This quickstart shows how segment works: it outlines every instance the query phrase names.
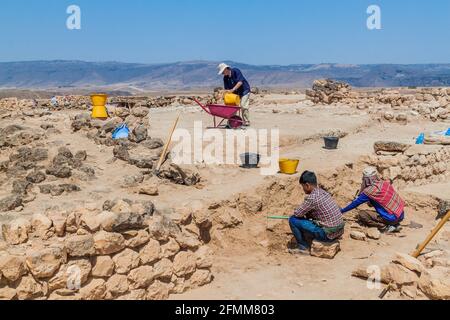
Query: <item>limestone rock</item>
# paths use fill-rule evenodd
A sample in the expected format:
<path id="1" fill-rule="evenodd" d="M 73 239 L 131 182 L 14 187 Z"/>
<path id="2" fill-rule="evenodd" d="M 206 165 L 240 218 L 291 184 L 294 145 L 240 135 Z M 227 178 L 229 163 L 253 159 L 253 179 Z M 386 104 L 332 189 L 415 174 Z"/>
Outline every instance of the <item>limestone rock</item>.
<path id="1" fill-rule="evenodd" d="M 22 204 L 22 199 L 20 195 L 13 195 L 4 198 L 0 200 L 0 212 L 6 212 L 11 211 L 21 206 Z"/>
<path id="2" fill-rule="evenodd" d="M 0 272 L 3 276 L 3 277 L 12 282 L 14 282 L 21 278 L 21 277 L 27 273 L 26 265 L 25 262 L 25 258 L 20 256 L 12 255 L 6 253 L 0 254 Z"/>
<path id="3" fill-rule="evenodd" d="M 327 259 L 333 259 L 337 255 L 340 250 L 340 245 L 339 241 L 337 241 L 329 243 L 326 243 L 315 241 L 312 244 L 311 251 L 311 255 L 317 257 Z"/>
<path id="4" fill-rule="evenodd" d="M 160 281 L 156 280 L 149 287 L 148 286 L 146 299 L 149 300 L 165 300 L 169 298 L 169 285 Z"/>
<path id="5" fill-rule="evenodd" d="M 26 242 L 28 239 L 28 235 L 31 230 L 31 224 L 27 219 L 20 218 L 8 223 L 2 224 L 2 233 L 4 240 L 8 243 L 12 245 L 17 245 Z"/>
<path id="6" fill-rule="evenodd" d="M 130 160 L 130 156 L 127 147 L 123 146 L 115 146 L 113 150 L 114 157 L 123 161 L 127 162 Z"/>
<path id="7" fill-rule="evenodd" d="M 136 107 L 132 109 L 132 114 L 137 117 L 139 118 L 143 118 L 147 116 L 149 113 L 149 109 L 144 107 Z"/>
<path id="8" fill-rule="evenodd" d="M 201 243 L 196 235 L 186 232 L 188 231 L 184 231 L 179 233 L 175 236 L 175 239 L 182 249 L 189 249 L 196 250 L 201 244 Z"/>
<path id="9" fill-rule="evenodd" d="M 177 234 L 181 232 L 179 226 L 175 224 L 172 220 L 166 217 L 162 216 L 154 216 L 149 221 L 149 231 L 150 237 L 159 241 L 168 241 L 169 237 Z"/>
<path id="10" fill-rule="evenodd" d="M 355 240 L 361 241 L 365 241 L 366 239 L 366 235 L 363 233 L 359 231 L 353 231 L 350 233 L 350 237 Z"/>
<path id="11" fill-rule="evenodd" d="M 148 136 L 148 131 L 146 126 L 144 125 L 140 125 L 133 129 L 131 136 L 130 134 L 130 140 L 133 142 L 139 143 L 146 140 Z"/>
<path id="12" fill-rule="evenodd" d="M 118 214 L 108 211 L 104 211 L 99 214 L 97 214 L 95 218 L 100 225 L 103 230 L 110 232 L 112 232 L 114 228 L 115 223 L 118 217 Z"/>
<path id="13" fill-rule="evenodd" d="M 159 193 L 158 186 L 154 184 L 145 184 L 147 185 L 140 186 L 139 189 L 139 194 L 142 194 L 152 196 L 158 196 Z"/>
<path id="14" fill-rule="evenodd" d="M 178 253 L 175 257 L 173 261 L 173 266 L 174 272 L 177 276 L 182 277 L 193 273 L 196 269 L 196 257 L 193 253 L 185 251 L 183 251 Z"/>
<path id="15" fill-rule="evenodd" d="M 47 234 L 48 230 L 52 227 L 52 221 L 46 216 L 42 214 L 34 214 L 31 219 L 31 223 L 33 232 L 37 234 L 38 236 L 43 237 Z"/>
<path id="16" fill-rule="evenodd" d="M 121 274 L 127 274 L 131 270 L 138 267 L 140 262 L 139 255 L 138 253 L 132 250 L 127 248 L 113 257 L 113 260 L 115 264 L 115 267 L 116 273 Z"/>
<path id="17" fill-rule="evenodd" d="M 52 277 L 58 270 L 61 264 L 67 260 L 65 249 L 59 246 L 54 246 L 52 247 L 36 250 L 32 249 L 28 250 L 26 259 L 26 263 L 30 271 L 36 279 L 43 279 Z"/>
<path id="18" fill-rule="evenodd" d="M 163 258 L 154 265 L 154 269 L 153 270 L 155 278 L 164 279 L 168 279 L 170 280 L 173 274 L 173 264 L 169 259 L 165 258 Z"/>
<path id="19" fill-rule="evenodd" d="M 179 245 L 175 239 L 170 238 L 169 241 L 161 246 L 161 257 L 168 258 L 170 258 L 176 255 L 180 250 L 181 249 Z"/>
<path id="20" fill-rule="evenodd" d="M 394 259 L 393 258 L 393 262 L 399 264 L 408 269 L 412 271 L 416 272 L 420 274 L 421 273 L 425 270 L 425 268 L 421 262 L 417 259 L 409 255 L 400 253 L 396 253 L 396 255 Z"/>
<path id="21" fill-rule="evenodd" d="M 136 290 L 132 290 L 127 294 L 119 297 L 117 300 L 128 300 L 135 301 L 142 300 L 146 300 L 147 294 L 146 290 L 144 289 L 140 289 Z"/>
<path id="22" fill-rule="evenodd" d="M 212 249 L 210 247 L 206 246 L 202 246 L 195 252 L 196 258 L 196 262 L 197 268 L 203 269 L 204 268 L 208 268 L 212 267 L 213 263 L 213 258 L 214 258 Z"/>
<path id="23" fill-rule="evenodd" d="M 92 235 L 88 234 L 89 235 L 75 235 L 67 237 L 65 241 L 65 247 L 66 245 L 68 255 L 74 257 L 78 257 L 89 256 L 95 254 L 94 239 Z"/>
<path id="24" fill-rule="evenodd" d="M 63 166 L 52 166 L 47 169 L 46 170 L 46 174 L 54 176 L 58 178 L 68 178 L 72 176 L 72 171 L 70 167 L 62 165 Z"/>
<path id="25" fill-rule="evenodd" d="M 120 251 L 125 248 L 125 239 L 121 234 L 117 233 L 111 233 L 104 231 L 100 231 L 94 235 L 94 245 L 96 254 L 101 255 L 107 255 L 116 253 Z"/>
<path id="26" fill-rule="evenodd" d="M 80 218 L 80 221 L 81 225 L 91 232 L 98 232 L 101 226 L 101 221 L 95 213 L 91 212 L 87 212 L 83 214 L 82 214 Z"/>
<path id="27" fill-rule="evenodd" d="M 0 301 L 3 300 L 13 300 L 17 295 L 16 289 L 11 288 L 7 287 L 2 287 L 4 288 L 0 288 Z"/>
<path id="28" fill-rule="evenodd" d="M 161 252 L 161 247 L 158 241 L 151 239 L 148 244 L 141 249 L 139 253 L 139 258 L 142 265 L 150 264 L 156 261 L 160 258 Z"/>
<path id="29" fill-rule="evenodd" d="M 427 274 L 422 274 L 419 283 L 419 287 L 422 292 L 429 298 L 433 300 L 450 300 L 450 281 L 447 279 L 442 280 L 436 279 Z"/>
<path id="30" fill-rule="evenodd" d="M 21 279 L 19 284 L 17 288 L 16 287 L 17 296 L 19 300 L 30 300 L 42 297 L 44 294 L 44 289 L 42 285 L 40 284 L 30 276 L 26 276 Z"/>
<path id="31" fill-rule="evenodd" d="M 420 279 L 417 274 L 398 264 L 389 264 L 381 269 L 381 282 L 386 284 L 393 283 L 400 285 L 412 284 L 416 282 Z"/>
<path id="32" fill-rule="evenodd" d="M 376 228 L 369 228 L 366 232 L 367 237 L 370 239 L 379 240 L 381 237 L 381 232 Z"/>
<path id="33" fill-rule="evenodd" d="M 93 262 L 92 275 L 95 277 L 111 277 L 114 272 L 114 270 L 115 266 L 113 261 L 110 256 L 96 256 L 98 257 L 94 257 Z"/>
<path id="34" fill-rule="evenodd" d="M 122 234 L 125 238 L 125 243 L 126 247 L 131 248 L 136 248 L 141 246 L 149 242 L 150 238 L 150 237 L 147 231 L 143 230 L 137 230 L 139 231 L 132 230 L 134 231 L 129 231 Z"/>
<path id="35" fill-rule="evenodd" d="M 185 225 L 191 220 L 192 214 L 192 210 L 189 208 L 185 207 L 181 207 L 176 209 L 175 209 L 171 216 L 172 221 L 179 225 Z"/>
<path id="36" fill-rule="evenodd" d="M 375 153 L 383 152 L 387 152 L 402 153 L 409 149 L 412 146 L 405 144 L 396 142 L 392 142 L 380 141 L 374 144 L 374 147 Z"/>
<path id="37" fill-rule="evenodd" d="M 49 218 L 51 219 L 53 227 L 54 227 L 55 233 L 58 237 L 63 237 L 65 233 L 66 229 L 66 217 L 61 214 L 55 213 L 51 214 L 49 214 Z"/>
<path id="38" fill-rule="evenodd" d="M 104 299 L 106 292 L 106 288 L 105 281 L 101 279 L 92 279 L 88 284 L 80 289 L 80 293 L 83 300 L 100 300 Z"/>
<path id="39" fill-rule="evenodd" d="M 190 283 L 192 287 L 199 287 L 207 284 L 211 282 L 212 280 L 212 275 L 210 271 L 208 270 L 198 270 L 194 272 L 190 278 Z"/>
<path id="40" fill-rule="evenodd" d="M 163 179 L 167 179 L 177 184 L 189 186 L 193 186 L 200 182 L 200 176 L 198 172 L 185 168 L 183 168 L 173 163 L 168 165 L 163 165 L 157 176 Z"/>
<path id="41" fill-rule="evenodd" d="M 129 290 L 129 286 L 127 276 L 118 274 L 115 274 L 109 278 L 106 283 L 106 285 L 107 291 L 111 293 L 113 297 L 116 297 L 120 295 L 124 294 Z"/>
<path id="42" fill-rule="evenodd" d="M 133 289 L 144 289 L 148 288 L 154 279 L 154 276 L 153 267 L 149 266 L 142 266 L 135 269 L 131 270 L 129 274 L 128 275 L 128 279 L 130 284 L 130 288 Z"/>
<path id="43" fill-rule="evenodd" d="M 83 284 L 87 282 L 91 273 L 92 268 L 92 264 L 88 258 L 78 258 L 70 261 L 69 261 L 67 265 L 68 275 L 72 274 L 71 273 L 75 274 L 80 278 L 81 284 Z"/>

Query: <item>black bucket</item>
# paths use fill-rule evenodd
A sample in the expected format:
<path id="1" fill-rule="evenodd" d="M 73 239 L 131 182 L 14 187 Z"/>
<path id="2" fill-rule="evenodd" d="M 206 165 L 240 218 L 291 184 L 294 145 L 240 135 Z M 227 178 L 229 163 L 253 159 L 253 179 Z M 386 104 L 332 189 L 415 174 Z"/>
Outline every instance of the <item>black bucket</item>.
<path id="1" fill-rule="evenodd" d="M 243 169 L 244 168 L 257 168 L 259 164 L 261 157 L 259 154 L 251 153 L 244 153 L 246 154 L 241 154 L 240 157 Z"/>
<path id="2" fill-rule="evenodd" d="M 339 141 L 339 138 L 337 137 L 324 137 L 325 147 L 325 149 L 332 150 L 333 150 L 337 149 Z"/>

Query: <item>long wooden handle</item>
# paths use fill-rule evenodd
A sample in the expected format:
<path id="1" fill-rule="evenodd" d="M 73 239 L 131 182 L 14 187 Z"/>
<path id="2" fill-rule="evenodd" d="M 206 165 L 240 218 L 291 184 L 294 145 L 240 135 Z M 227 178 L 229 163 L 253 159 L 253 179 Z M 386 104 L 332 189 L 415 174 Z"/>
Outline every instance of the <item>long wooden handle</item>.
<path id="1" fill-rule="evenodd" d="M 156 172 L 159 172 L 167 153 L 167 151 L 171 142 L 173 134 L 178 124 L 181 114 L 181 112 L 180 112 L 169 134 L 167 141 L 165 145 L 159 161 L 156 168 Z"/>
<path id="2" fill-rule="evenodd" d="M 442 228 L 450 218 L 450 211 L 449 211 L 444 218 L 442 218 L 438 225 L 434 228 L 430 234 L 423 243 L 418 246 L 416 251 L 415 251 L 411 254 L 414 258 L 418 258 L 422 252 L 426 247 L 433 239 L 436 235 Z"/>

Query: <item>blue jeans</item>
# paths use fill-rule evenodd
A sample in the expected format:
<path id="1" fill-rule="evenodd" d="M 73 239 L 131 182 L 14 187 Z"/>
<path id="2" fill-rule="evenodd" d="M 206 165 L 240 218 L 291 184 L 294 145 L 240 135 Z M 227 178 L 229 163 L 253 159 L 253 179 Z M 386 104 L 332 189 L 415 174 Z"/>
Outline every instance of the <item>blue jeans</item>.
<path id="1" fill-rule="evenodd" d="M 309 244 L 305 241 L 305 234 L 308 234 L 314 238 L 312 239 L 324 242 L 332 242 L 328 238 L 324 230 L 313 222 L 307 219 L 303 218 L 291 217 L 289 220 L 290 227 L 296 239 L 299 248 L 303 250 L 309 248 Z"/>

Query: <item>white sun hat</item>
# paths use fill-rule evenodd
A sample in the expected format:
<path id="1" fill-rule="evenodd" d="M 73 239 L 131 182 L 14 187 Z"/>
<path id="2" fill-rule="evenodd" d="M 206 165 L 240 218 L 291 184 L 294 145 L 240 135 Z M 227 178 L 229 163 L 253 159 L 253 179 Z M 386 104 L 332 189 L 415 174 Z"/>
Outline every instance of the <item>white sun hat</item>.
<path id="1" fill-rule="evenodd" d="M 218 75 L 222 75 L 225 70 L 226 69 L 231 67 L 224 63 L 220 63 L 218 67 L 219 71 Z"/>

